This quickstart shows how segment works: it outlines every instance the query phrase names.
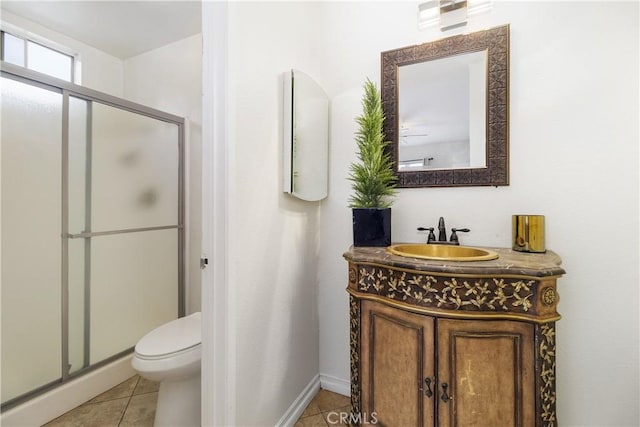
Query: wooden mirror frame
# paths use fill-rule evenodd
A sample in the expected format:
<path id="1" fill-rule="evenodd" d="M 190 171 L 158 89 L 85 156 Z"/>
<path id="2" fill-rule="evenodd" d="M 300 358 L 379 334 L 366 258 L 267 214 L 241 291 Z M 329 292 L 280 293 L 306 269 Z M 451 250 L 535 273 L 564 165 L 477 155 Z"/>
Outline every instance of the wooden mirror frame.
<path id="1" fill-rule="evenodd" d="M 509 25 L 462 35 L 458 35 L 427 43 L 381 52 L 382 96 L 383 109 L 385 114 L 384 131 L 387 140 L 391 141 L 389 147 L 395 173 L 398 177 L 397 186 L 401 188 L 466 186 L 509 186 Z M 398 67 L 483 50 L 487 50 L 487 81 L 486 166 L 481 168 L 440 169 L 404 172 L 399 172 L 398 165 L 399 140 L 398 135 Z"/>

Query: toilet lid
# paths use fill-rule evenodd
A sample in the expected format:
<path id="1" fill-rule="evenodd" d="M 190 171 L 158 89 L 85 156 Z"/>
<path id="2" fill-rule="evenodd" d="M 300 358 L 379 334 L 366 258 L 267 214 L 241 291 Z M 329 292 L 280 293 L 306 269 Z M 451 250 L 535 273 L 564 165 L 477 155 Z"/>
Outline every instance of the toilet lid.
<path id="1" fill-rule="evenodd" d="M 174 320 L 162 325 L 145 335 L 135 346 L 135 352 L 139 355 L 149 357 L 155 357 L 179 352 L 201 344 L 201 313 L 197 312 L 185 317 Z"/>

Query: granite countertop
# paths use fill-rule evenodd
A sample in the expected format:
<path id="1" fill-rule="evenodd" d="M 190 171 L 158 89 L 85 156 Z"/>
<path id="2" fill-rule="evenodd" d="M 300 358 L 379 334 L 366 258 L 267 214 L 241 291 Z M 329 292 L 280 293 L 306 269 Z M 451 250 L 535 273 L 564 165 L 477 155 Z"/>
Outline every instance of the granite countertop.
<path id="1" fill-rule="evenodd" d="M 537 277 L 560 276 L 566 272 L 561 266 L 562 260 L 556 253 L 548 250 L 544 253 L 527 253 L 515 251 L 509 248 L 501 248 L 487 247 L 485 248 L 494 251 L 499 255 L 498 259 L 483 261 L 443 261 L 419 259 L 399 256 L 388 253 L 385 247 L 352 247 L 342 255 L 350 262 L 359 263 L 372 263 L 413 270 L 457 274 L 479 274 L 488 275 L 497 274 L 520 275 Z"/>

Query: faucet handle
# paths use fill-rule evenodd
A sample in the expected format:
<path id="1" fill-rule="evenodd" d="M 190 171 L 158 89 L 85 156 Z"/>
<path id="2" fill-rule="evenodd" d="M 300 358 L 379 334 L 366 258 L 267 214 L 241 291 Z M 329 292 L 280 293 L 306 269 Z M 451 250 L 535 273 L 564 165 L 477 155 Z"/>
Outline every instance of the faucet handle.
<path id="1" fill-rule="evenodd" d="M 446 235 L 446 231 L 445 222 L 443 217 L 440 217 L 438 223 L 438 228 L 439 232 L 438 239 L 439 242 L 446 242 L 447 240 Z"/>
<path id="2" fill-rule="evenodd" d="M 434 232 L 434 227 L 424 228 L 426 227 L 418 227 L 417 230 L 420 231 L 429 231 L 429 234 L 427 239 L 427 243 L 430 243 L 435 242 L 436 238 Z"/>
<path id="3" fill-rule="evenodd" d="M 459 245 L 459 242 L 458 237 L 456 233 L 459 232 L 468 232 L 471 230 L 467 228 L 458 229 L 456 228 L 452 228 L 452 232 L 450 238 L 450 242 L 452 242 Z"/>

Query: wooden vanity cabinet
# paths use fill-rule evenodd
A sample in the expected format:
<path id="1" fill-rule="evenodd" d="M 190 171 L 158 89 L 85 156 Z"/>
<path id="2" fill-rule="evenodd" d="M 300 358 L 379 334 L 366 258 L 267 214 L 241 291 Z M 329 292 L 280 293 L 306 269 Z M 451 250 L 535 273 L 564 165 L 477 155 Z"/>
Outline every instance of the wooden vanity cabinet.
<path id="1" fill-rule="evenodd" d="M 530 324 L 513 321 L 476 321 L 443 319 L 413 313 L 365 299 L 362 303 L 362 339 L 361 350 L 362 384 L 361 389 L 362 413 L 384 426 L 533 426 L 535 399 L 533 393 L 534 387 L 533 328 Z"/>
<path id="2" fill-rule="evenodd" d="M 483 321 L 439 319 L 437 328 L 438 392 L 439 401 L 438 426 L 534 426 L 535 388 L 534 373 L 535 369 L 533 328 L 531 324 L 509 320 Z"/>
<path id="3" fill-rule="evenodd" d="M 522 268 L 516 270 L 520 255 L 509 252 L 502 253 L 502 264 L 492 261 L 479 273 L 477 267 L 459 265 L 452 271 L 448 265 L 438 271 L 438 264 L 417 260 L 409 261 L 386 253 L 383 248 L 353 248 L 345 254 L 349 265 L 351 380 L 351 425 L 379 425 L 389 427 L 430 426 L 449 427 L 557 426 L 555 384 L 555 321 L 559 319 L 557 312 L 556 278 L 563 274 L 557 254 L 549 253 L 520 261 Z"/>
<path id="4" fill-rule="evenodd" d="M 434 426 L 435 404 L 434 406 L 433 383 L 428 386 L 432 397 L 426 397 L 424 379 L 432 380 L 435 372 L 435 319 L 397 309 L 375 302 L 364 300 L 362 304 L 362 345 L 361 349 L 362 385 L 362 414 L 367 414 L 367 420 L 385 426 Z"/>

